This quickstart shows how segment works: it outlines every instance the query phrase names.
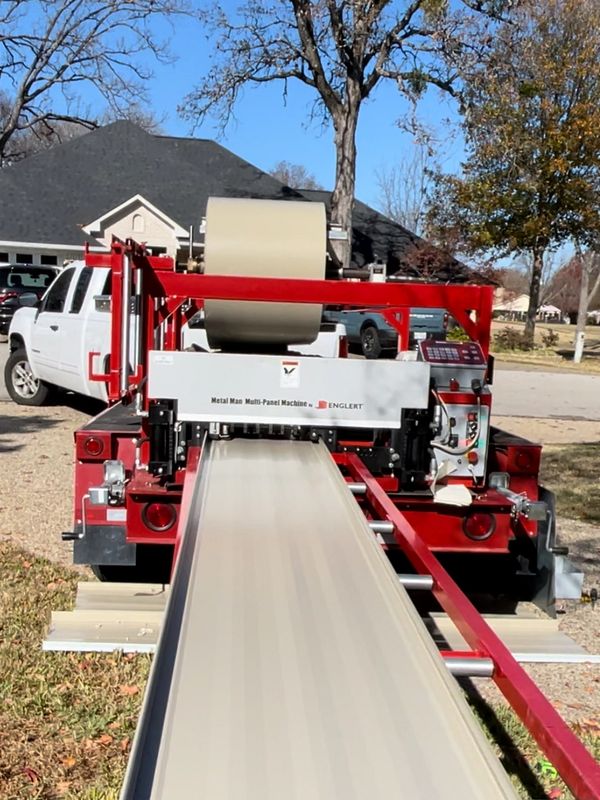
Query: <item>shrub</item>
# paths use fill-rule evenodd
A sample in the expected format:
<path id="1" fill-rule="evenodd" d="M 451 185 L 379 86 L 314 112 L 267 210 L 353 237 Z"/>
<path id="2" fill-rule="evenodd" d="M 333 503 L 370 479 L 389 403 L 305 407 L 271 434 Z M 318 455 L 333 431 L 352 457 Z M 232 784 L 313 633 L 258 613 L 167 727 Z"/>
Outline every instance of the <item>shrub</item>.
<path id="1" fill-rule="evenodd" d="M 559 341 L 559 336 L 557 332 L 551 329 L 549 329 L 542 332 L 541 337 L 542 342 L 545 348 L 552 348 L 556 347 Z"/>
<path id="2" fill-rule="evenodd" d="M 461 326 L 457 326 L 448 331 L 447 336 L 447 340 L 452 341 L 457 341 L 461 342 L 465 341 L 469 341 L 469 337 Z"/>
<path id="3" fill-rule="evenodd" d="M 531 344 L 526 340 L 522 331 L 512 328 L 507 327 L 498 332 L 493 339 L 498 350 L 519 350 L 524 351 L 532 349 Z"/>

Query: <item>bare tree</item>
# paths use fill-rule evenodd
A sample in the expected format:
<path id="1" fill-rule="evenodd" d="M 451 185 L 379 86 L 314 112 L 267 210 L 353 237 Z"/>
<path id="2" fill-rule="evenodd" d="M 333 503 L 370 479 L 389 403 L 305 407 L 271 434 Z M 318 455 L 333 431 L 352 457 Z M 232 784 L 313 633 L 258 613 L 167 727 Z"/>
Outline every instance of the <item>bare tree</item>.
<path id="1" fill-rule="evenodd" d="M 584 252 L 579 251 L 577 257 L 580 269 L 580 282 L 577 321 L 575 336 L 574 363 L 580 363 L 582 359 L 585 339 L 585 330 L 589 305 L 594 298 L 600 288 L 600 255 L 589 248 Z"/>
<path id="2" fill-rule="evenodd" d="M 308 171 L 303 165 L 294 164 L 284 160 L 277 163 L 269 172 L 269 174 L 287 186 L 297 189 L 319 190 L 323 188 L 317 181 L 313 174 Z"/>
<path id="3" fill-rule="evenodd" d="M 214 40 L 212 67 L 180 108 L 183 116 L 196 124 L 212 112 L 224 128 L 230 120 L 237 100 L 245 85 L 282 81 L 284 86 L 292 79 L 310 87 L 316 94 L 312 114 L 332 123 L 336 156 L 336 177 L 331 203 L 332 221 L 350 231 L 355 188 L 356 134 L 361 107 L 383 80 L 393 81 L 402 95 L 416 101 L 431 85 L 453 94 L 456 75 L 454 65 L 459 58 L 464 61 L 473 49 L 486 41 L 476 29 L 511 5 L 510 0 L 460 0 L 452 4 L 441 0 L 273 0 L 246 0 L 245 4 L 228 14 L 218 2 L 207 2 L 203 19 L 207 30 Z M 349 245 L 336 243 L 338 257 L 344 266 L 349 263 Z"/>
<path id="4" fill-rule="evenodd" d="M 422 236 L 426 234 L 427 193 L 432 181 L 432 173 L 433 167 L 431 154 L 425 145 L 418 145 L 411 158 L 395 166 L 378 170 L 375 175 L 379 191 L 379 206 L 384 214 L 417 235 Z"/>
<path id="5" fill-rule="evenodd" d="M 9 142 L 25 132 L 61 132 L 57 123 L 75 124 L 89 129 L 97 125 L 97 116 L 81 109 L 78 91 L 83 84 L 94 87 L 110 110 L 124 117 L 130 104 L 139 105 L 146 97 L 145 84 L 152 74 L 148 66 L 148 56 L 163 62 L 171 61 L 165 42 L 158 39 L 153 30 L 154 19 L 187 12 L 188 0 L 12 0 L 0 3 L 0 76 L 8 102 L 1 121 L 0 138 L 0 165 L 10 156 Z"/>

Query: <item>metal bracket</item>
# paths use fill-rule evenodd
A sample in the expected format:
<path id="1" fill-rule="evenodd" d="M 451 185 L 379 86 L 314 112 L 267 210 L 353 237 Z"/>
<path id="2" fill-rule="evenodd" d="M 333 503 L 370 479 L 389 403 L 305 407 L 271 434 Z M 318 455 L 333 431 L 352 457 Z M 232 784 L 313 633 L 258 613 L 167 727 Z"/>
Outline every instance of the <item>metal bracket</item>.
<path id="1" fill-rule="evenodd" d="M 507 498 L 513 505 L 514 514 L 520 514 L 533 521 L 545 521 L 548 513 L 548 507 L 546 503 L 542 501 L 532 501 L 524 494 L 519 494 L 512 491 L 508 488 L 510 479 L 508 473 L 495 472 L 490 474 L 489 479 L 490 488 L 494 489 Z"/>

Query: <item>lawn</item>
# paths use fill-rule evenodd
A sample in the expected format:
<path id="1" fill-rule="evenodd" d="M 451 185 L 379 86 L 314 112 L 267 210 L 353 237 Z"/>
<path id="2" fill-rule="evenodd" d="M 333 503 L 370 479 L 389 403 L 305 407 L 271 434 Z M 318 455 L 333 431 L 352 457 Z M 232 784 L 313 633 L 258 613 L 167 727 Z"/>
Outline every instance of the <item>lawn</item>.
<path id="1" fill-rule="evenodd" d="M 85 800 L 116 800 L 134 732 L 150 661 L 148 656 L 130 656 L 119 654 L 45 653 L 40 649 L 44 629 L 52 609 L 68 609 L 72 606 L 78 574 L 0 543 L 0 753 L 0 798 L 7 800 L 74 798 Z"/>
<path id="2" fill-rule="evenodd" d="M 544 368 L 559 369 L 563 371 L 596 374 L 600 374 L 600 326 L 586 326 L 585 351 L 584 358 L 580 364 L 573 364 L 572 359 L 573 341 L 575 334 L 575 326 L 570 325 L 546 323 L 537 323 L 535 334 L 536 351 L 511 350 L 501 349 L 496 339 L 497 335 L 508 329 L 517 333 L 523 333 L 525 323 L 494 320 L 492 324 L 492 339 L 491 350 L 500 362 L 515 362 L 539 369 Z M 558 337 L 558 343 L 550 347 L 544 346 L 543 337 L 549 331 L 554 331 Z M 558 353 L 570 351 L 570 355 L 564 357 Z"/>
<path id="3" fill-rule="evenodd" d="M 0 675 L 0 799 L 5 800 L 57 800 L 62 797 L 83 800 L 116 800 L 130 749 L 151 658 L 143 655 L 59 653 L 43 653 L 40 644 L 51 609 L 66 609 L 72 606 L 78 575 L 0 542 Z M 510 711 L 504 707 L 490 708 L 478 700 L 469 700 L 522 798 L 549 796 L 566 800 L 571 797 L 525 730 Z M 596 756 L 600 758 L 600 738 L 597 724 L 590 722 L 575 729 Z"/>
<path id="4" fill-rule="evenodd" d="M 600 443 L 591 443 L 587 444 L 561 445 L 546 445 L 543 450 L 541 477 L 541 482 L 555 493 L 557 502 L 557 513 L 559 518 L 577 519 L 587 522 L 600 523 L 600 492 L 598 488 L 598 477 L 600 473 Z"/>

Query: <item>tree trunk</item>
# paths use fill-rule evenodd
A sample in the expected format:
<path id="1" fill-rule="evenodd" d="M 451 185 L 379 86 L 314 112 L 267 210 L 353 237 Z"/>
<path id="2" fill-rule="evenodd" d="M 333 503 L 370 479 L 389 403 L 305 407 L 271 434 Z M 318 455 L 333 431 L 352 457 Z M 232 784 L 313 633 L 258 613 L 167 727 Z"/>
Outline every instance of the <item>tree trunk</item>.
<path id="1" fill-rule="evenodd" d="M 535 326 L 540 297 L 541 281 L 544 263 L 544 248 L 535 248 L 532 252 L 533 259 L 530 286 L 529 304 L 526 316 L 524 335 L 525 342 L 533 349 L 534 344 Z"/>
<path id="2" fill-rule="evenodd" d="M 341 226 L 343 232 L 347 232 L 347 240 L 332 241 L 332 246 L 342 268 L 350 267 L 352 239 L 352 217 L 354 202 L 356 167 L 356 134 L 360 103 L 359 99 L 353 96 L 354 90 L 349 89 L 348 101 L 339 114 L 333 119 L 336 156 L 336 172 L 335 185 L 331 200 L 331 223 Z"/>
<path id="3" fill-rule="evenodd" d="M 589 251 L 580 256 L 581 270 L 581 277 L 577 318 L 577 323 L 575 337 L 574 363 L 580 363 L 582 359 L 585 339 L 585 326 L 587 319 L 587 313 L 589 301 L 589 284 L 591 267 L 593 260 L 593 254 Z"/>

